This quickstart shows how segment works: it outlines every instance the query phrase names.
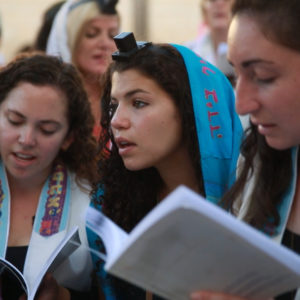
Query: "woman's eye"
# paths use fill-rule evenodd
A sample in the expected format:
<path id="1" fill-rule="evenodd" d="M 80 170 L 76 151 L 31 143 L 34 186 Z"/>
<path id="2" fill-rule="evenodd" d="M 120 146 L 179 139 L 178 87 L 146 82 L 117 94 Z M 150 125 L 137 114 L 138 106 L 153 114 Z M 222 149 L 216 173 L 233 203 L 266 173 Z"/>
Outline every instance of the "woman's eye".
<path id="1" fill-rule="evenodd" d="M 17 120 L 8 118 L 9 123 L 15 126 L 21 125 L 22 123 L 22 121 L 21 120 Z"/>
<path id="2" fill-rule="evenodd" d="M 47 135 L 51 135 L 55 133 L 57 131 L 52 129 L 50 130 L 51 129 L 47 129 L 41 128 L 40 131 L 41 129 L 42 134 Z"/>
<path id="3" fill-rule="evenodd" d="M 40 126 L 39 128 L 42 134 L 47 135 L 51 135 L 55 133 L 58 129 L 58 127 L 57 126 L 47 125 L 48 126 L 43 125 L 45 126 Z"/>
<path id="4" fill-rule="evenodd" d="M 95 34 L 93 33 L 88 33 L 84 36 L 86 36 L 86 38 L 91 38 L 95 37 Z"/>
<path id="5" fill-rule="evenodd" d="M 268 84 L 272 83 L 276 80 L 277 76 L 274 72 L 266 71 L 262 70 L 262 72 L 259 68 L 259 70 L 253 70 L 252 77 L 253 75 L 252 79 L 259 84 Z"/>
<path id="6" fill-rule="evenodd" d="M 54 134 L 55 131 L 51 131 L 42 129 L 42 133 L 45 135 L 50 135 Z"/>
<path id="7" fill-rule="evenodd" d="M 92 31 L 87 31 L 85 34 L 86 37 L 88 38 L 92 38 L 96 36 L 97 34 L 98 33 L 94 30 L 90 30 Z"/>
<path id="8" fill-rule="evenodd" d="M 270 77 L 268 78 L 256 78 L 256 81 L 259 83 L 263 84 L 267 84 L 271 83 L 275 81 L 275 77 Z"/>
<path id="9" fill-rule="evenodd" d="M 144 102 L 140 100 L 134 100 L 133 105 L 135 108 L 142 108 L 148 105 L 147 104 L 147 103 Z"/>

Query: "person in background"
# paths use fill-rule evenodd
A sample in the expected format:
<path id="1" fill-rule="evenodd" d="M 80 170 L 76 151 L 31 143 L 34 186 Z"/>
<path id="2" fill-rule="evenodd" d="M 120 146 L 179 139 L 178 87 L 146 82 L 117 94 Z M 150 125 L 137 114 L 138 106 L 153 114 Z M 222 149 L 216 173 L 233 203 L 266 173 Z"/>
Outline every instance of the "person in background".
<path id="1" fill-rule="evenodd" d="M 28 54 L 11 62 L 0 70 L 0 211 L 0 254 L 17 267 L 24 275 L 31 286 L 53 251 L 74 226 L 79 226 L 79 234 L 82 245 L 57 268 L 52 275 L 48 272 L 41 286 L 40 296 L 47 295 L 48 299 L 85 299 L 90 299 L 92 264 L 90 253 L 86 250 L 87 240 L 83 211 L 89 206 L 91 186 L 97 179 L 97 143 L 92 134 L 94 121 L 88 100 L 79 75 L 75 68 L 55 57 Z M 22 292 L 2 277 L 2 299 L 17 300 Z"/>
<path id="2" fill-rule="evenodd" d="M 102 102 L 102 117 L 101 124 L 104 129 L 101 134 L 100 145 L 101 158 L 99 164 L 101 188 L 97 192 L 93 200 L 93 204 L 124 229 L 129 231 L 153 208 L 178 186 L 182 184 L 187 186 L 216 204 L 234 181 L 236 165 L 242 133 L 241 124 L 234 108 L 234 96 L 232 88 L 226 77 L 212 65 L 198 57 L 195 53 L 183 46 L 175 45 L 145 43 L 135 48 L 124 46 L 128 50 L 114 53 L 114 61 L 106 74 Z M 107 275 L 103 270 L 103 263 L 97 257 L 94 264 L 98 264 L 100 284 L 107 299 L 145 299 L 145 292 Z M 131 45 L 136 44 L 133 36 L 122 33 L 115 39 L 126 45 L 129 39 Z M 99 249 L 98 239 L 91 234 L 89 239 L 92 248 Z M 108 148 L 108 140 L 112 142 Z"/>
<path id="3" fill-rule="evenodd" d="M 227 35 L 231 17 L 231 10 L 232 0 L 200 0 L 200 6 L 203 22 L 206 26 L 205 30 L 194 40 L 185 43 L 185 46 L 192 50 L 200 56 L 216 66 L 228 77 L 232 84 L 234 83 L 234 73 L 233 69 L 227 60 Z"/>
<path id="4" fill-rule="evenodd" d="M 68 0 L 61 8 L 57 14 L 47 43 L 47 54 L 60 56 L 64 61 L 73 63 L 81 73 L 86 91 L 87 91 L 92 110 L 95 120 L 94 134 L 98 139 L 101 129 L 99 125 L 101 116 L 100 106 L 101 88 L 100 81 L 103 74 L 106 70 L 111 61 L 111 55 L 116 49 L 115 45 L 112 38 L 119 33 L 120 20 L 115 7 L 117 2 L 116 0 L 105 1 L 87 0 Z"/>
<path id="5" fill-rule="evenodd" d="M 224 196 L 223 203 L 238 217 L 266 234 L 275 241 L 283 244 L 300 255 L 300 202 L 299 157 L 298 151 L 300 142 L 300 98 L 299 94 L 300 84 L 300 38 L 298 31 L 300 24 L 300 2 L 296 0 L 235 0 L 233 4 L 233 19 L 229 30 L 228 41 L 229 48 L 228 57 L 235 69 L 237 75 L 236 92 L 236 110 L 240 115 L 249 114 L 251 124 L 241 148 L 241 163 L 237 180 L 230 191 Z M 239 299 L 239 295 L 232 296 L 219 294 L 212 292 L 200 292 L 194 294 L 192 299 Z M 298 291 L 294 290 L 279 296 L 275 299 L 300 299 L 300 286 Z"/>

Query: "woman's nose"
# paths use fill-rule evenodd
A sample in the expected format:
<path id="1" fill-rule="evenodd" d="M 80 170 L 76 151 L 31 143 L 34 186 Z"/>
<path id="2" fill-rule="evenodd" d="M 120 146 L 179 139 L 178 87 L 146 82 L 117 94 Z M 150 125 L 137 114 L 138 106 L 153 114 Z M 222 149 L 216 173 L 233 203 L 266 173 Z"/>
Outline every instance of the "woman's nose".
<path id="1" fill-rule="evenodd" d="M 23 145 L 24 146 L 31 147 L 36 145 L 36 138 L 35 134 L 34 129 L 28 126 L 25 127 L 24 126 L 20 132 L 19 137 L 19 143 Z"/>
<path id="2" fill-rule="evenodd" d="M 98 41 L 98 47 L 105 49 L 110 49 L 116 46 L 115 45 L 115 44 L 113 40 L 109 35 L 108 33 L 103 32 L 99 38 Z"/>
<path id="3" fill-rule="evenodd" d="M 114 129 L 125 129 L 129 127 L 130 125 L 130 119 L 127 111 L 126 110 L 126 109 L 119 105 L 116 109 L 111 120 L 111 127 Z"/>
<path id="4" fill-rule="evenodd" d="M 238 78 L 236 82 L 235 90 L 236 92 L 236 110 L 239 115 L 245 115 L 250 114 L 256 111 L 260 106 L 260 105 L 257 93 L 256 88 L 249 83 L 244 79 Z"/>

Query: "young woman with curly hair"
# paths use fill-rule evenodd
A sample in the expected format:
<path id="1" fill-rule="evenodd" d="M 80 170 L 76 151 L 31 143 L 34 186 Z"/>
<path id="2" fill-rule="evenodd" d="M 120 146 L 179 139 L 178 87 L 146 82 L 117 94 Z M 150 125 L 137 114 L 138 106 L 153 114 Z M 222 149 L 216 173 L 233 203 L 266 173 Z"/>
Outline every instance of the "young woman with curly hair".
<path id="1" fill-rule="evenodd" d="M 123 53 L 117 52 L 112 56 L 115 60 L 107 72 L 104 84 L 104 93 L 102 99 L 102 132 L 100 143 L 102 158 L 99 164 L 101 180 L 101 188 L 94 200 L 94 205 L 100 207 L 105 214 L 127 231 L 131 230 L 152 208 L 179 185 L 184 184 L 216 204 L 234 181 L 236 164 L 242 131 L 239 119 L 234 110 L 234 96 L 230 83 L 220 71 L 185 47 L 177 45 L 157 44 L 145 44 L 143 48 Z M 113 290 L 106 288 L 110 279 L 104 274 L 100 262 L 99 273 L 103 290 L 109 299 L 145 299 L 145 292 L 123 283 L 119 280 L 113 280 Z"/>
<path id="2" fill-rule="evenodd" d="M 44 299 L 42 295 L 56 299 L 76 299 L 88 296 L 91 288 L 92 261 L 89 253 L 86 249 L 87 241 L 83 212 L 90 204 L 90 193 L 94 181 L 97 181 L 97 143 L 92 134 L 94 121 L 88 99 L 80 78 L 75 68 L 57 58 L 40 55 L 29 55 L 16 59 L 0 70 L 0 191 L 1 197 L 0 232 L 0 254 L 17 267 L 24 275 L 29 284 L 33 284 L 42 268 L 62 239 L 66 236 L 73 226 L 79 226 L 79 233 L 82 245 L 59 266 L 52 275 L 47 275 L 39 292 L 39 299 Z M 15 285 L 10 286 L 8 278 L 2 276 L 2 299 L 18 299 L 22 291 L 17 289 Z"/>

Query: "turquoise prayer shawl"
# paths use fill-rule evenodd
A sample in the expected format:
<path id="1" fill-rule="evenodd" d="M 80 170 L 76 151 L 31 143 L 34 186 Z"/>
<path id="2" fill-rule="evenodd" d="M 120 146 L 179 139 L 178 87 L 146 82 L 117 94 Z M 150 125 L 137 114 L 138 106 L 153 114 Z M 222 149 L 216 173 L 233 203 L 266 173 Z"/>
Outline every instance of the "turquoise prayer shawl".
<path id="1" fill-rule="evenodd" d="M 69 213 L 70 197 L 70 179 L 66 168 L 59 164 L 54 166 L 54 167 L 52 172 L 45 183 L 40 196 L 39 203 L 34 222 L 33 228 L 35 232 L 44 237 L 48 237 L 60 231 L 65 230 Z M 0 255 L 5 258 L 8 236 L 9 231 L 10 213 L 10 193 L 5 168 L 0 159 Z"/>
<path id="2" fill-rule="evenodd" d="M 235 99 L 232 87 L 224 74 L 215 67 L 184 46 L 178 45 L 173 45 L 179 52 L 184 60 L 190 83 L 199 146 L 203 178 L 206 197 L 211 202 L 217 203 L 235 181 L 236 166 L 240 148 L 240 144 L 243 132 L 240 120 L 235 110 Z"/>

